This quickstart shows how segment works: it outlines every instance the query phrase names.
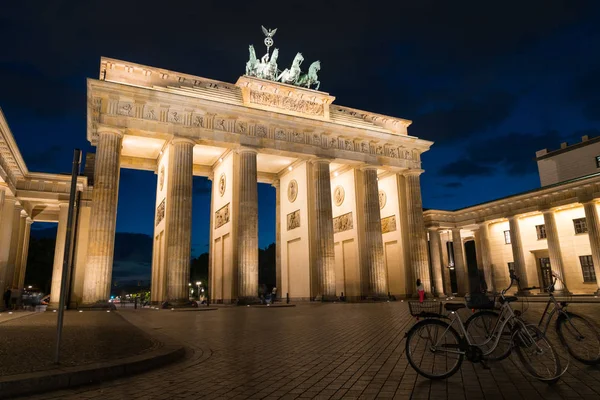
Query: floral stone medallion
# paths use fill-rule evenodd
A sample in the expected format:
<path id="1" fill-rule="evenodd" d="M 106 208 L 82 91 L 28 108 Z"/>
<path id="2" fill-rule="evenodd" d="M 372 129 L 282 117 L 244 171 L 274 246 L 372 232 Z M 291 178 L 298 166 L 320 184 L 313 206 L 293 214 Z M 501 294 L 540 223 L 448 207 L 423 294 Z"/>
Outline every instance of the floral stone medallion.
<path id="1" fill-rule="evenodd" d="M 334 203 L 336 206 L 340 206 L 343 202 L 345 197 L 345 192 L 343 188 L 343 187 L 338 185 L 335 189 L 334 191 L 333 200 L 334 198 Z"/>
<path id="2" fill-rule="evenodd" d="M 223 196 L 225 192 L 226 188 L 226 178 L 225 173 L 223 173 L 220 175 L 219 182 L 219 192 L 220 196 Z"/>
<path id="3" fill-rule="evenodd" d="M 296 200 L 298 192 L 298 184 L 296 180 L 291 180 L 288 185 L 288 192 L 287 190 L 288 198 L 289 202 L 292 203 Z"/>

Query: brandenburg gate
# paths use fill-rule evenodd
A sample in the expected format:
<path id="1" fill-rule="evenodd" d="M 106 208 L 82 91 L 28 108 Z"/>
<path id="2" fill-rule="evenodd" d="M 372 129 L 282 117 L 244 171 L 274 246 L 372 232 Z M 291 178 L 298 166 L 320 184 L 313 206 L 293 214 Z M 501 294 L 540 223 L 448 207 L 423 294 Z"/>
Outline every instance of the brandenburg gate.
<path id="1" fill-rule="evenodd" d="M 294 300 L 329 300 L 344 294 L 348 300 L 379 299 L 410 294 L 418 277 L 429 292 L 432 287 L 420 192 L 421 156 L 433 143 L 407 134 L 411 121 L 335 105 L 333 95 L 312 89 L 320 63 L 314 62 L 306 75 L 301 73 L 302 54 L 297 55 L 290 69 L 277 70 L 278 49 L 257 60 L 252 45 L 245 75 L 232 84 L 108 58 L 101 58 L 100 78 L 87 80 L 88 106 L 87 138 L 96 148 L 91 211 L 89 221 L 88 251 L 82 290 L 83 304 L 107 300 L 110 294 L 120 169 L 127 168 L 154 171 L 157 177 L 151 293 L 153 302 L 187 303 L 191 246 L 192 176 L 205 176 L 213 181 L 210 224 L 209 291 L 212 302 L 253 302 L 258 294 L 258 206 L 257 183 L 269 183 L 276 188 L 277 292 Z M 434 271 L 433 281 L 441 280 L 441 271 Z"/>

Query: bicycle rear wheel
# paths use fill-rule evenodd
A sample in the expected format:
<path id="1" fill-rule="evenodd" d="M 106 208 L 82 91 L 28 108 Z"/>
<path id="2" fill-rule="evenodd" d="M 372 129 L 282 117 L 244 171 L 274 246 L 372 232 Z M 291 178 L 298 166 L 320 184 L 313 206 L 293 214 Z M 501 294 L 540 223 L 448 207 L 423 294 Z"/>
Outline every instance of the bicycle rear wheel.
<path id="1" fill-rule="evenodd" d="M 530 324 L 526 325 L 521 322 L 521 327 L 517 328 L 514 333 L 515 343 L 515 350 L 521 362 L 527 371 L 534 377 L 539 380 L 549 383 L 554 383 L 559 379 L 563 372 L 558 354 L 556 352 L 541 330 L 537 326 Z"/>
<path id="2" fill-rule="evenodd" d="M 444 379 L 456 373 L 460 367 L 464 357 L 459 348 L 461 339 L 455 329 L 445 322 L 434 319 L 426 319 L 414 325 L 407 334 L 406 341 L 406 352 L 407 358 L 412 367 L 421 375 L 430 379 Z"/>
<path id="3" fill-rule="evenodd" d="M 497 327 L 499 316 L 497 312 L 489 310 L 483 310 L 477 312 L 469 317 L 465 323 L 465 328 L 472 343 L 481 349 L 486 360 L 497 361 L 504 359 L 510 355 L 512 344 L 512 335 L 511 330 L 508 324 L 503 328 L 497 347 L 493 348 L 496 338 L 495 330 Z"/>
<path id="4" fill-rule="evenodd" d="M 562 313 L 558 318 L 556 324 L 557 333 L 561 342 L 567 349 L 571 356 L 577 360 L 587 365 L 595 365 L 600 363 L 600 335 L 593 325 L 589 321 L 582 317 L 573 313 L 567 312 L 568 317 Z"/>

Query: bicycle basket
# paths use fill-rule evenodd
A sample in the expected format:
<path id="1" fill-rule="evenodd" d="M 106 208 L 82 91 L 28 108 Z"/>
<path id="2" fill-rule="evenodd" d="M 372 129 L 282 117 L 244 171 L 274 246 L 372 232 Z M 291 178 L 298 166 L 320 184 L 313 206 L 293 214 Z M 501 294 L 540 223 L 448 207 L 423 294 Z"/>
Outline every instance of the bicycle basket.
<path id="1" fill-rule="evenodd" d="M 410 301 L 408 302 L 411 315 L 417 317 L 434 317 L 442 314 L 442 302 L 430 300 L 426 300 L 422 302 L 416 301 Z"/>
<path id="2" fill-rule="evenodd" d="M 470 293 L 465 295 L 465 300 L 468 308 L 475 309 L 493 309 L 495 306 L 495 295 L 491 293 Z"/>

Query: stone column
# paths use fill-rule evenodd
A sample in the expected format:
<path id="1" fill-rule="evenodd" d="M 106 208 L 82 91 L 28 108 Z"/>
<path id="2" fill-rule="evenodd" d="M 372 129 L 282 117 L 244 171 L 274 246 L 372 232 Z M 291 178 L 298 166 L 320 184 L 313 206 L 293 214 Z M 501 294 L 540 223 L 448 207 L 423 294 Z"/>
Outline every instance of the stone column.
<path id="1" fill-rule="evenodd" d="M 4 194 L 0 217 L 0 289 L 3 293 L 8 287 L 8 267 L 11 245 L 11 240 L 13 228 L 14 211 L 16 202 L 16 199 L 0 190 L 0 192 Z"/>
<path id="2" fill-rule="evenodd" d="M 89 304 L 102 301 L 107 301 L 110 297 L 110 290 L 112 275 L 118 194 L 118 190 L 120 174 L 120 160 L 122 145 L 123 133 L 116 129 L 99 128 L 95 161 L 94 184 L 92 195 L 92 206 L 90 220 L 88 256 L 84 280 L 83 297 L 83 303 Z"/>
<path id="3" fill-rule="evenodd" d="M 17 202 L 14 207 L 13 211 L 12 228 L 10 239 L 10 244 L 9 257 L 7 262 L 6 277 L 5 276 L 6 285 L 14 291 L 15 289 L 14 275 L 16 270 L 16 264 L 19 247 L 21 243 L 20 237 L 21 223 L 21 214 L 24 208 Z"/>
<path id="4" fill-rule="evenodd" d="M 552 272 L 564 280 L 565 278 L 563 267 L 563 261 L 560 246 L 557 227 L 555 220 L 554 210 L 542 210 L 543 214 L 549 255 Z M 558 294 L 566 294 L 566 289 L 561 280 L 556 280 L 555 289 Z"/>
<path id="5" fill-rule="evenodd" d="M 429 238 L 430 244 L 431 262 L 433 274 L 434 282 L 435 294 L 439 296 L 444 295 L 443 270 L 441 254 L 441 242 L 439 229 L 436 227 L 432 227 L 434 228 L 429 228 Z"/>
<path id="6" fill-rule="evenodd" d="M 281 193 L 280 180 L 276 179 L 272 185 L 276 190 L 276 277 L 277 297 L 281 299 L 281 291 L 282 289 L 281 282 L 281 229 L 280 223 L 281 225 L 280 211 L 281 213 L 280 203 Z"/>
<path id="7" fill-rule="evenodd" d="M 166 230 L 167 240 L 166 257 L 167 279 L 167 301 L 172 305 L 187 305 L 189 301 L 189 282 L 191 251 L 192 196 L 193 166 L 193 149 L 195 142 L 189 139 L 175 139 L 171 142 L 169 160 L 169 187 L 166 202 L 168 216 Z"/>
<path id="8" fill-rule="evenodd" d="M 422 171 L 410 171 L 405 173 L 406 196 L 408 231 L 409 252 L 412 271 L 412 275 L 415 279 L 420 279 L 425 289 L 426 293 L 431 294 L 431 280 L 429 272 L 427 243 L 423 217 L 423 213 L 420 184 L 420 175 Z M 414 281 L 409 284 L 414 287 Z"/>
<path id="9" fill-rule="evenodd" d="M 454 266 L 456 274 L 458 294 L 460 296 L 464 296 L 468 292 L 469 288 L 469 278 L 468 274 L 467 267 L 464 255 L 464 247 L 461 235 L 461 228 L 452 228 L 452 239 L 454 255 Z"/>
<path id="10" fill-rule="evenodd" d="M 238 304 L 252 303 L 257 301 L 258 293 L 258 205 L 257 182 L 257 150 L 249 148 L 240 148 L 238 152 L 239 166 L 238 184 L 239 190 L 239 205 L 237 209 L 239 214 L 236 218 L 238 222 L 237 252 L 238 276 Z"/>
<path id="11" fill-rule="evenodd" d="M 479 236 L 481 251 L 482 266 L 486 283 L 488 290 L 492 292 L 495 291 L 495 286 L 494 273 L 491 260 L 491 253 L 489 243 L 489 227 L 488 223 L 484 222 L 479 224 Z"/>
<path id="12" fill-rule="evenodd" d="M 27 265 L 29 248 L 30 240 L 30 234 L 31 226 L 33 222 L 30 218 L 26 218 L 26 222 L 24 234 L 23 239 L 23 247 L 21 255 L 20 265 L 21 265 L 20 269 L 20 273 L 18 279 L 18 288 L 24 288 L 25 277 Z"/>
<path id="13" fill-rule="evenodd" d="M 27 223 L 28 217 L 25 211 L 21 211 L 19 218 L 19 233 L 17 239 L 18 240 L 17 247 L 17 251 L 15 259 L 15 266 L 12 284 L 13 288 L 24 289 L 20 283 L 21 270 L 26 267 L 22 264 L 23 258 L 23 252 L 25 245 L 25 240 L 26 230 L 28 226 Z"/>
<path id="14" fill-rule="evenodd" d="M 60 205 L 58 226 L 55 247 L 50 298 L 49 308 L 55 309 L 59 306 L 62 275 L 64 256 L 66 237 L 68 213 L 68 203 L 62 203 Z"/>
<path id="15" fill-rule="evenodd" d="M 377 176 L 377 168 L 371 166 L 363 168 L 364 186 L 364 200 L 363 209 L 365 232 L 364 236 L 365 240 L 363 247 L 365 254 L 366 268 L 368 268 L 368 290 L 367 295 L 376 299 L 387 299 L 388 291 L 388 283 L 386 277 L 386 272 L 384 258 L 383 244 L 379 195 Z"/>
<path id="16" fill-rule="evenodd" d="M 336 298 L 335 265 L 332 206 L 329 160 L 321 159 L 317 159 L 312 162 L 312 181 L 308 184 L 313 185 L 314 201 L 313 205 L 314 213 L 314 258 L 314 275 L 317 281 L 315 286 L 319 292 L 314 293 L 316 299 L 323 300 L 332 300 Z"/>
<path id="17" fill-rule="evenodd" d="M 594 200 L 583 202 L 590 245 L 598 289 L 596 293 L 600 295 L 600 218 L 599 218 L 596 204 Z"/>
<path id="18" fill-rule="evenodd" d="M 520 286 L 525 287 L 529 286 L 528 283 L 526 267 L 525 261 L 520 234 L 520 230 L 519 226 L 518 217 L 514 216 L 508 216 L 511 241 L 511 245 L 513 254 L 513 260 L 515 268 L 515 273 L 520 280 Z M 527 293 L 521 292 L 522 295 Z"/>

